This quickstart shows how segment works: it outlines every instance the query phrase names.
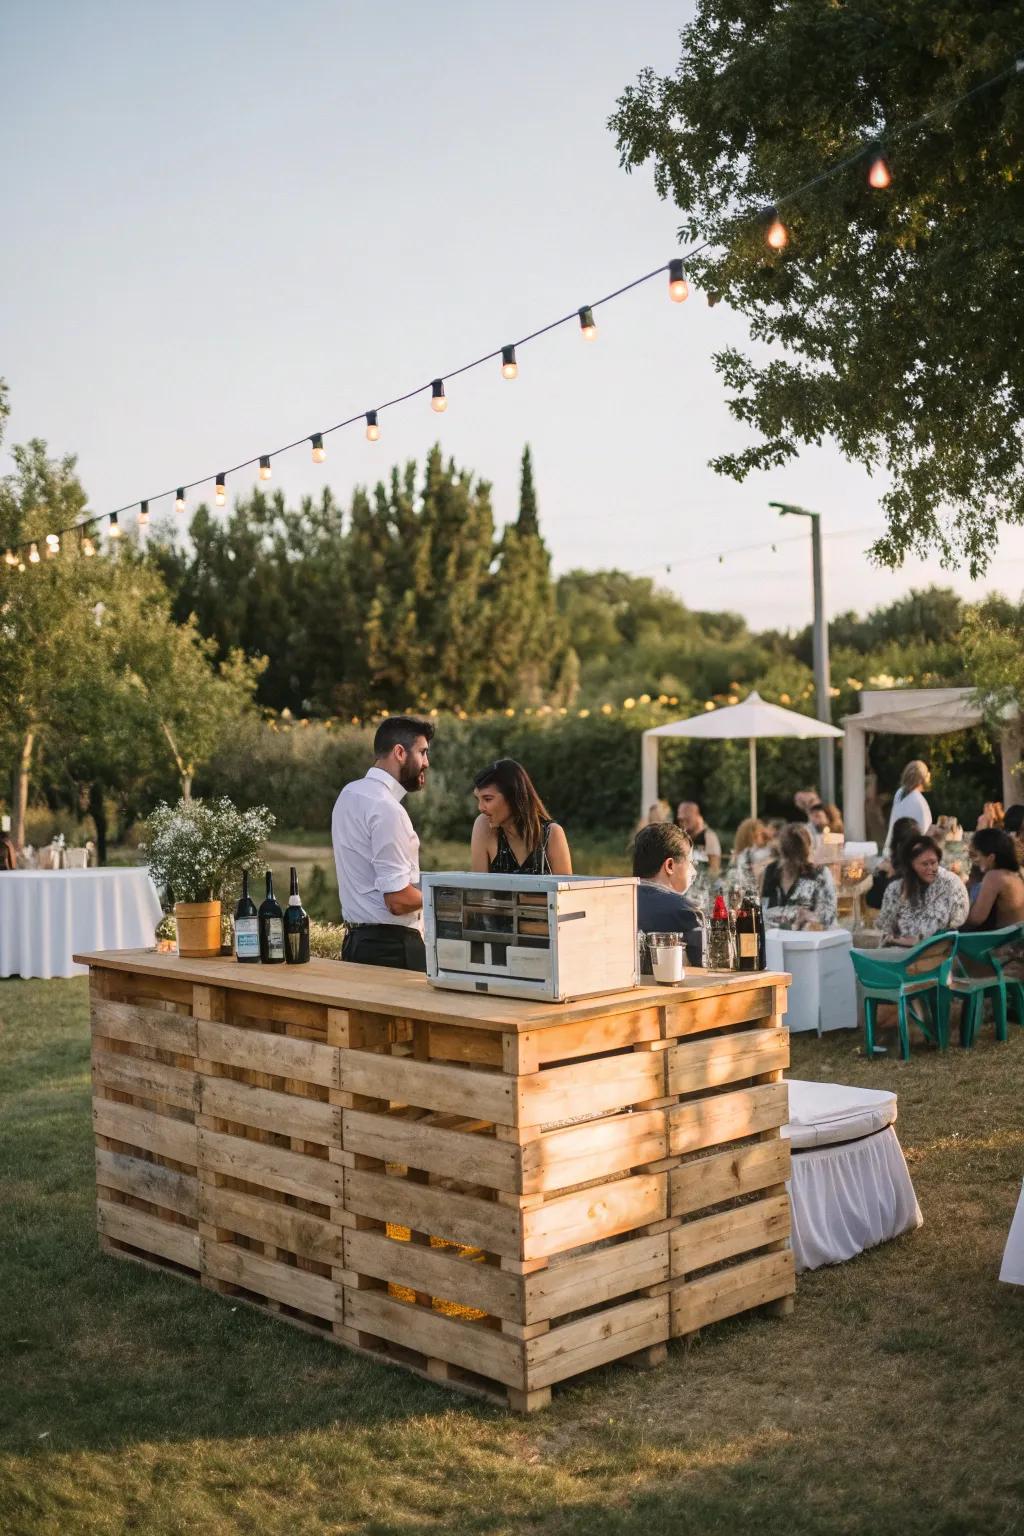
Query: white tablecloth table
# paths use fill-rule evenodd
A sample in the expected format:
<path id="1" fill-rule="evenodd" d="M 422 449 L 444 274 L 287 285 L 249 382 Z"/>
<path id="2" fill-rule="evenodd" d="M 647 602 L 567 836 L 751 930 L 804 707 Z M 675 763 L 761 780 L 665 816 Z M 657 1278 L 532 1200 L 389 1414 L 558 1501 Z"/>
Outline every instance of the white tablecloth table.
<path id="1" fill-rule="evenodd" d="M 145 867 L 53 871 L 20 870 L 0 873 L 0 977 L 47 978 L 83 975 L 87 968 L 73 963 L 72 954 L 102 950 L 152 947 L 162 911 L 157 891 Z"/>
<path id="2" fill-rule="evenodd" d="M 781 1133 L 790 1140 L 792 1155 L 790 1189 L 792 1216 L 792 1244 L 797 1273 L 845 1261 L 874 1246 L 921 1226 L 922 1217 L 895 1127 L 898 1100 L 893 1092 L 789 1079 L 789 1123 Z"/>
<path id="3" fill-rule="evenodd" d="M 1024 1286 L 1024 1186 L 1020 1195 L 1004 1252 L 999 1279 L 1005 1283 Z"/>
<path id="4" fill-rule="evenodd" d="M 789 972 L 792 976 L 785 1022 L 791 1032 L 815 1031 L 819 1035 L 827 1030 L 857 1027 L 857 1004 L 854 972 L 849 954 L 853 939 L 850 932 L 840 928 L 823 931 L 803 931 L 769 928 L 766 933 L 766 957 L 768 970 Z"/>

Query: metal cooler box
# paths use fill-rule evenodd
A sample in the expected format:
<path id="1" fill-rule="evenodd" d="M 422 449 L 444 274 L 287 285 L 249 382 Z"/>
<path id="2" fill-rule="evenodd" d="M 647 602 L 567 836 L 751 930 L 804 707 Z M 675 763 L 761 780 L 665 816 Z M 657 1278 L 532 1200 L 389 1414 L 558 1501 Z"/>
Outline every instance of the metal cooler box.
<path id="1" fill-rule="evenodd" d="M 634 879 L 575 876 L 442 873 L 423 874 L 424 922 L 428 980 L 435 986 L 502 995 L 527 996 L 554 1002 L 632 988 L 637 982 L 636 883 Z"/>

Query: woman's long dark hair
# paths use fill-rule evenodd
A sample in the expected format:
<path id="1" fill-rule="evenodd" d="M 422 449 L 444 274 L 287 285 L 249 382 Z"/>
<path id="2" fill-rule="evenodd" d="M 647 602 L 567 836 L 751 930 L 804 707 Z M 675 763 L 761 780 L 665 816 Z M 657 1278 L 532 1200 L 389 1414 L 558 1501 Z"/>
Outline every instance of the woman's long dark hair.
<path id="1" fill-rule="evenodd" d="M 918 906 L 922 903 L 927 887 L 914 870 L 913 863 L 923 852 L 932 852 L 937 856 L 941 869 L 942 859 L 942 851 L 936 841 L 928 836 L 921 836 L 904 845 L 901 866 L 903 892 L 912 906 Z"/>
<path id="2" fill-rule="evenodd" d="M 528 852 L 538 849 L 543 839 L 543 824 L 551 819 L 525 768 L 515 760 L 506 758 L 498 760 L 475 776 L 472 788 L 479 790 L 493 786 L 499 790 L 509 805 L 513 823 Z"/>
<path id="3" fill-rule="evenodd" d="M 889 842 L 891 862 L 896 875 L 902 876 L 904 872 L 904 855 L 907 847 L 920 836 L 919 823 L 912 817 L 897 818 L 893 824 Z"/>
<path id="4" fill-rule="evenodd" d="M 814 866 L 811 860 L 812 843 L 810 833 L 805 823 L 791 823 L 784 828 L 779 837 L 778 843 L 779 861 L 787 873 L 799 876 L 814 873 Z"/>
<path id="5" fill-rule="evenodd" d="M 1020 865 L 1013 838 L 1004 831 L 993 828 L 980 829 L 973 834 L 972 847 L 976 852 L 985 856 L 995 856 L 994 868 L 1019 873 Z"/>

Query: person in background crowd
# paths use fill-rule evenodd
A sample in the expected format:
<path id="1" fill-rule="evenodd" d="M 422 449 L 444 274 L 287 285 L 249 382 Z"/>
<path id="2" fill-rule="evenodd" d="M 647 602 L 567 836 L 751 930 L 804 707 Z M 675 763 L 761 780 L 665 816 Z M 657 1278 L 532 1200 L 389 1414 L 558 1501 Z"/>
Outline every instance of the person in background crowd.
<path id="1" fill-rule="evenodd" d="M 920 833 L 924 836 L 934 820 L 923 792 L 931 787 L 930 771 L 927 764 L 920 760 L 913 760 L 904 767 L 899 788 L 894 797 L 884 851 L 889 852 L 893 825 L 901 818 L 910 817 L 917 823 Z"/>
<path id="2" fill-rule="evenodd" d="M 0 832 L 0 872 L 16 870 L 17 866 L 17 854 L 12 840 L 9 834 L 5 832 Z"/>
<path id="3" fill-rule="evenodd" d="M 738 826 L 733 847 L 730 868 L 735 884 L 745 891 L 760 890 L 766 868 L 772 857 L 771 847 L 772 837 L 770 829 L 760 820 L 751 817 L 744 820 Z"/>
<path id="4" fill-rule="evenodd" d="M 891 830 L 889 855 L 878 862 L 874 869 L 872 887 L 865 897 L 866 904 L 877 910 L 881 908 L 885 892 L 892 883 L 903 876 L 902 860 L 906 849 L 920 834 L 916 821 L 909 817 L 897 819 Z"/>
<path id="5" fill-rule="evenodd" d="M 687 957 L 690 964 L 703 964 L 701 920 L 685 896 L 693 877 L 690 840 L 680 828 L 671 823 L 655 823 L 641 829 L 633 842 L 633 874 L 637 881 L 637 924 L 639 932 L 679 932 L 687 935 Z M 649 962 L 645 954 L 644 971 L 650 971 Z"/>
<path id="6" fill-rule="evenodd" d="M 825 833 L 842 833 L 844 829 L 841 815 L 837 806 L 819 801 L 811 805 L 808 812 L 808 823 L 811 833 L 813 846 L 817 848 L 821 843 Z"/>
<path id="7" fill-rule="evenodd" d="M 1013 838 L 1003 830 L 988 828 L 976 832 L 972 840 L 972 859 L 982 878 L 963 927 L 970 930 L 993 930 L 1024 922 L 1024 880 Z"/>
<path id="8" fill-rule="evenodd" d="M 345 784 L 333 808 L 332 836 L 343 919 L 347 929 L 341 950 L 344 961 L 425 972 L 426 958 L 422 934 L 422 896 L 419 886 L 419 840 L 402 802 L 406 795 L 423 789 L 429 767 L 429 750 L 435 727 L 430 722 L 396 715 L 381 722 L 374 739 L 375 762 L 363 778 Z"/>
<path id="9" fill-rule="evenodd" d="M 806 824 L 791 823 L 780 834 L 778 858 L 767 867 L 762 888 L 762 898 L 767 926 L 795 929 L 828 929 L 835 926 L 837 918 L 837 902 L 834 882 L 830 870 L 811 863 L 812 845 L 810 830 Z"/>
<path id="10" fill-rule="evenodd" d="M 901 855 L 901 876 L 888 887 L 883 898 L 878 929 L 885 943 L 905 947 L 911 947 L 936 934 L 959 928 L 967 917 L 969 905 L 967 891 L 960 877 L 942 866 L 940 849 L 932 838 L 920 835 L 903 848 Z"/>
<path id="11" fill-rule="evenodd" d="M 663 823 L 671 823 L 673 819 L 670 803 L 663 799 L 659 799 L 649 807 L 646 825 L 651 825 Z"/>
<path id="12" fill-rule="evenodd" d="M 991 829 L 1003 829 L 1005 817 L 1004 807 L 1001 802 L 986 802 L 976 824 L 976 830 Z"/>
<path id="13" fill-rule="evenodd" d="M 715 832 L 706 825 L 699 806 L 696 802 L 680 802 L 677 808 L 676 823 L 689 837 L 696 860 L 705 862 L 712 876 L 717 875 L 721 867 L 722 852 L 720 840 Z"/>
<path id="14" fill-rule="evenodd" d="M 1004 815 L 1003 830 L 1014 839 L 1019 861 L 1024 868 L 1024 804 L 1015 803 L 1007 808 Z"/>
<path id="15" fill-rule="evenodd" d="M 500 759 L 476 775 L 473 786 L 479 812 L 473 827 L 471 841 L 471 867 L 474 872 L 492 872 L 510 874 L 572 874 L 571 852 L 564 831 L 549 815 L 525 769 L 514 759 Z"/>
<path id="16" fill-rule="evenodd" d="M 819 803 L 821 799 L 819 792 L 814 788 L 805 788 L 794 793 L 793 802 L 801 818 L 806 821 L 809 817 L 811 807 Z"/>

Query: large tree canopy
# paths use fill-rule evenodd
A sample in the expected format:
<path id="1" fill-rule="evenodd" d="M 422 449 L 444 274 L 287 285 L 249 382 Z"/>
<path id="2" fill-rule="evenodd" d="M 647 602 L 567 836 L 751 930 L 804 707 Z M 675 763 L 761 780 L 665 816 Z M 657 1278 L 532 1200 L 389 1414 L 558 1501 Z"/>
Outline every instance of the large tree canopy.
<path id="1" fill-rule="evenodd" d="M 741 479 L 752 469 L 777 466 L 830 435 L 850 459 L 889 470 L 893 486 L 883 499 L 888 528 L 872 551 L 887 566 L 937 549 L 947 563 L 966 561 L 975 576 L 986 568 L 1002 521 L 1024 522 L 1022 447 L 1024 291 L 1020 271 L 1024 218 L 1024 75 L 1011 67 L 1023 40 L 1020 7 L 995 0 L 780 0 L 699 0 L 696 18 L 681 34 L 682 57 L 668 78 L 648 68 L 622 96 L 611 120 L 625 168 L 653 162 L 656 190 L 682 210 L 681 241 L 710 243 L 690 264 L 690 277 L 748 317 L 755 340 L 780 344 L 790 354 L 762 363 L 729 349 L 715 357 L 735 415 L 761 435 L 748 449 L 713 460 L 715 469 Z M 884 146 L 894 179 L 888 191 L 868 188 L 866 157 L 782 205 L 790 242 L 779 254 L 768 250 L 755 214 L 875 139 Z M 899 130 L 1007 69 L 1006 77 L 910 132 Z"/>

